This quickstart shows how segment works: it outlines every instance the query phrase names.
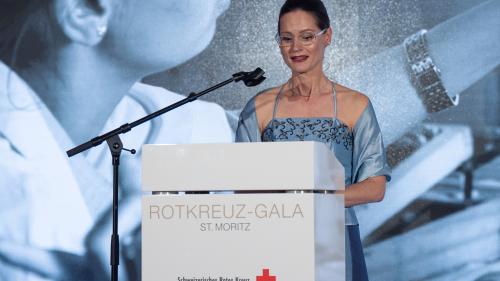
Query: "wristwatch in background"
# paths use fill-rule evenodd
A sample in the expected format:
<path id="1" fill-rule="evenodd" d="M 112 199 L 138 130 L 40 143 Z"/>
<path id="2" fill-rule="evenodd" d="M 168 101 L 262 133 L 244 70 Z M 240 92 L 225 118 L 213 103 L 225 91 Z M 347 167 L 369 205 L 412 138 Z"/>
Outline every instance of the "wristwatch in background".
<path id="1" fill-rule="evenodd" d="M 447 92 L 442 82 L 440 72 L 430 56 L 427 47 L 425 39 L 426 30 L 421 30 L 404 40 L 404 45 L 406 52 L 410 77 L 428 113 L 434 113 L 458 104 L 459 96 L 457 95 L 452 98 L 448 96 Z"/>

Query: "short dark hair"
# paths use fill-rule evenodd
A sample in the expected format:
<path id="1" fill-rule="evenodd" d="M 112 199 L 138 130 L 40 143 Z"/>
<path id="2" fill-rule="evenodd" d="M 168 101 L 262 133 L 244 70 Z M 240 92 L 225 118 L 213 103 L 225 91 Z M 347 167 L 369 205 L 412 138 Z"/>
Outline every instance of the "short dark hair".
<path id="1" fill-rule="evenodd" d="M 280 21 L 282 16 L 287 13 L 298 10 L 302 10 L 308 12 L 312 14 L 316 20 L 317 26 L 322 30 L 326 28 L 330 27 L 330 19 L 327 12 L 326 8 L 321 0 L 286 0 L 280 10 L 278 22 L 278 34 L 280 31 Z"/>

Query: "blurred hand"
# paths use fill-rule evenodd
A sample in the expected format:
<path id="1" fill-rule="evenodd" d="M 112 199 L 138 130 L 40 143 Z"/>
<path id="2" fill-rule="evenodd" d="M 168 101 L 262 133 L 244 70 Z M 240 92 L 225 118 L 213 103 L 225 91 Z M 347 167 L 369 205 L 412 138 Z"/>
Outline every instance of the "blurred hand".
<path id="1" fill-rule="evenodd" d="M 111 209 L 103 213 L 103 217 L 98 220 L 93 228 L 85 238 L 86 252 L 84 256 L 57 250 L 50 250 L 32 247 L 32 246 L 19 244 L 6 240 L 0 240 L 0 260 L 14 267 L 40 275 L 42 277 L 54 280 L 71 280 L 75 281 L 102 280 L 109 280 L 111 275 L 111 269 L 109 264 L 112 223 Z M 137 231 L 140 226 L 141 218 L 141 211 L 140 196 L 137 194 L 128 197 L 121 201 L 119 205 L 119 234 L 122 241 L 129 242 L 128 247 L 132 247 L 137 251 L 140 247 L 140 241 L 131 238 Z M 119 280 L 128 280 L 126 263 L 120 262 L 119 271 Z M 137 262 L 133 266 L 137 268 L 141 267 Z M 124 245 L 122 242 L 120 251 Z"/>

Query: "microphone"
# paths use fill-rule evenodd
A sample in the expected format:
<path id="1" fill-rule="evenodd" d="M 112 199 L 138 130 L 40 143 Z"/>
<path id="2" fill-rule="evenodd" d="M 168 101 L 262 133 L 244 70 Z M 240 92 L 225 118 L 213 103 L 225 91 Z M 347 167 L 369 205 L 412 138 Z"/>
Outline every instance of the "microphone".
<path id="1" fill-rule="evenodd" d="M 266 79 L 264 75 L 265 73 L 262 69 L 258 67 L 254 71 L 248 72 L 239 72 L 235 74 L 232 75 L 234 80 L 234 82 L 243 81 L 246 86 L 248 87 L 252 87 L 258 85 Z"/>

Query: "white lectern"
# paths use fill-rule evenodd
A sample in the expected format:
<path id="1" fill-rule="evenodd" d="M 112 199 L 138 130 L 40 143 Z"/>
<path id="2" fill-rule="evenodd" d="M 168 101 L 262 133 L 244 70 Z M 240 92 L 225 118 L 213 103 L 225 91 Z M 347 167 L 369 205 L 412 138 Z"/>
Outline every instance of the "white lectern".
<path id="1" fill-rule="evenodd" d="M 344 188 L 344 168 L 324 144 L 312 142 L 283 142 L 275 143 L 194 144 L 190 145 L 143 145 L 142 191 L 149 192 L 142 199 L 142 280 L 183 281 L 316 281 L 345 280 L 344 198 L 333 192 Z"/>

